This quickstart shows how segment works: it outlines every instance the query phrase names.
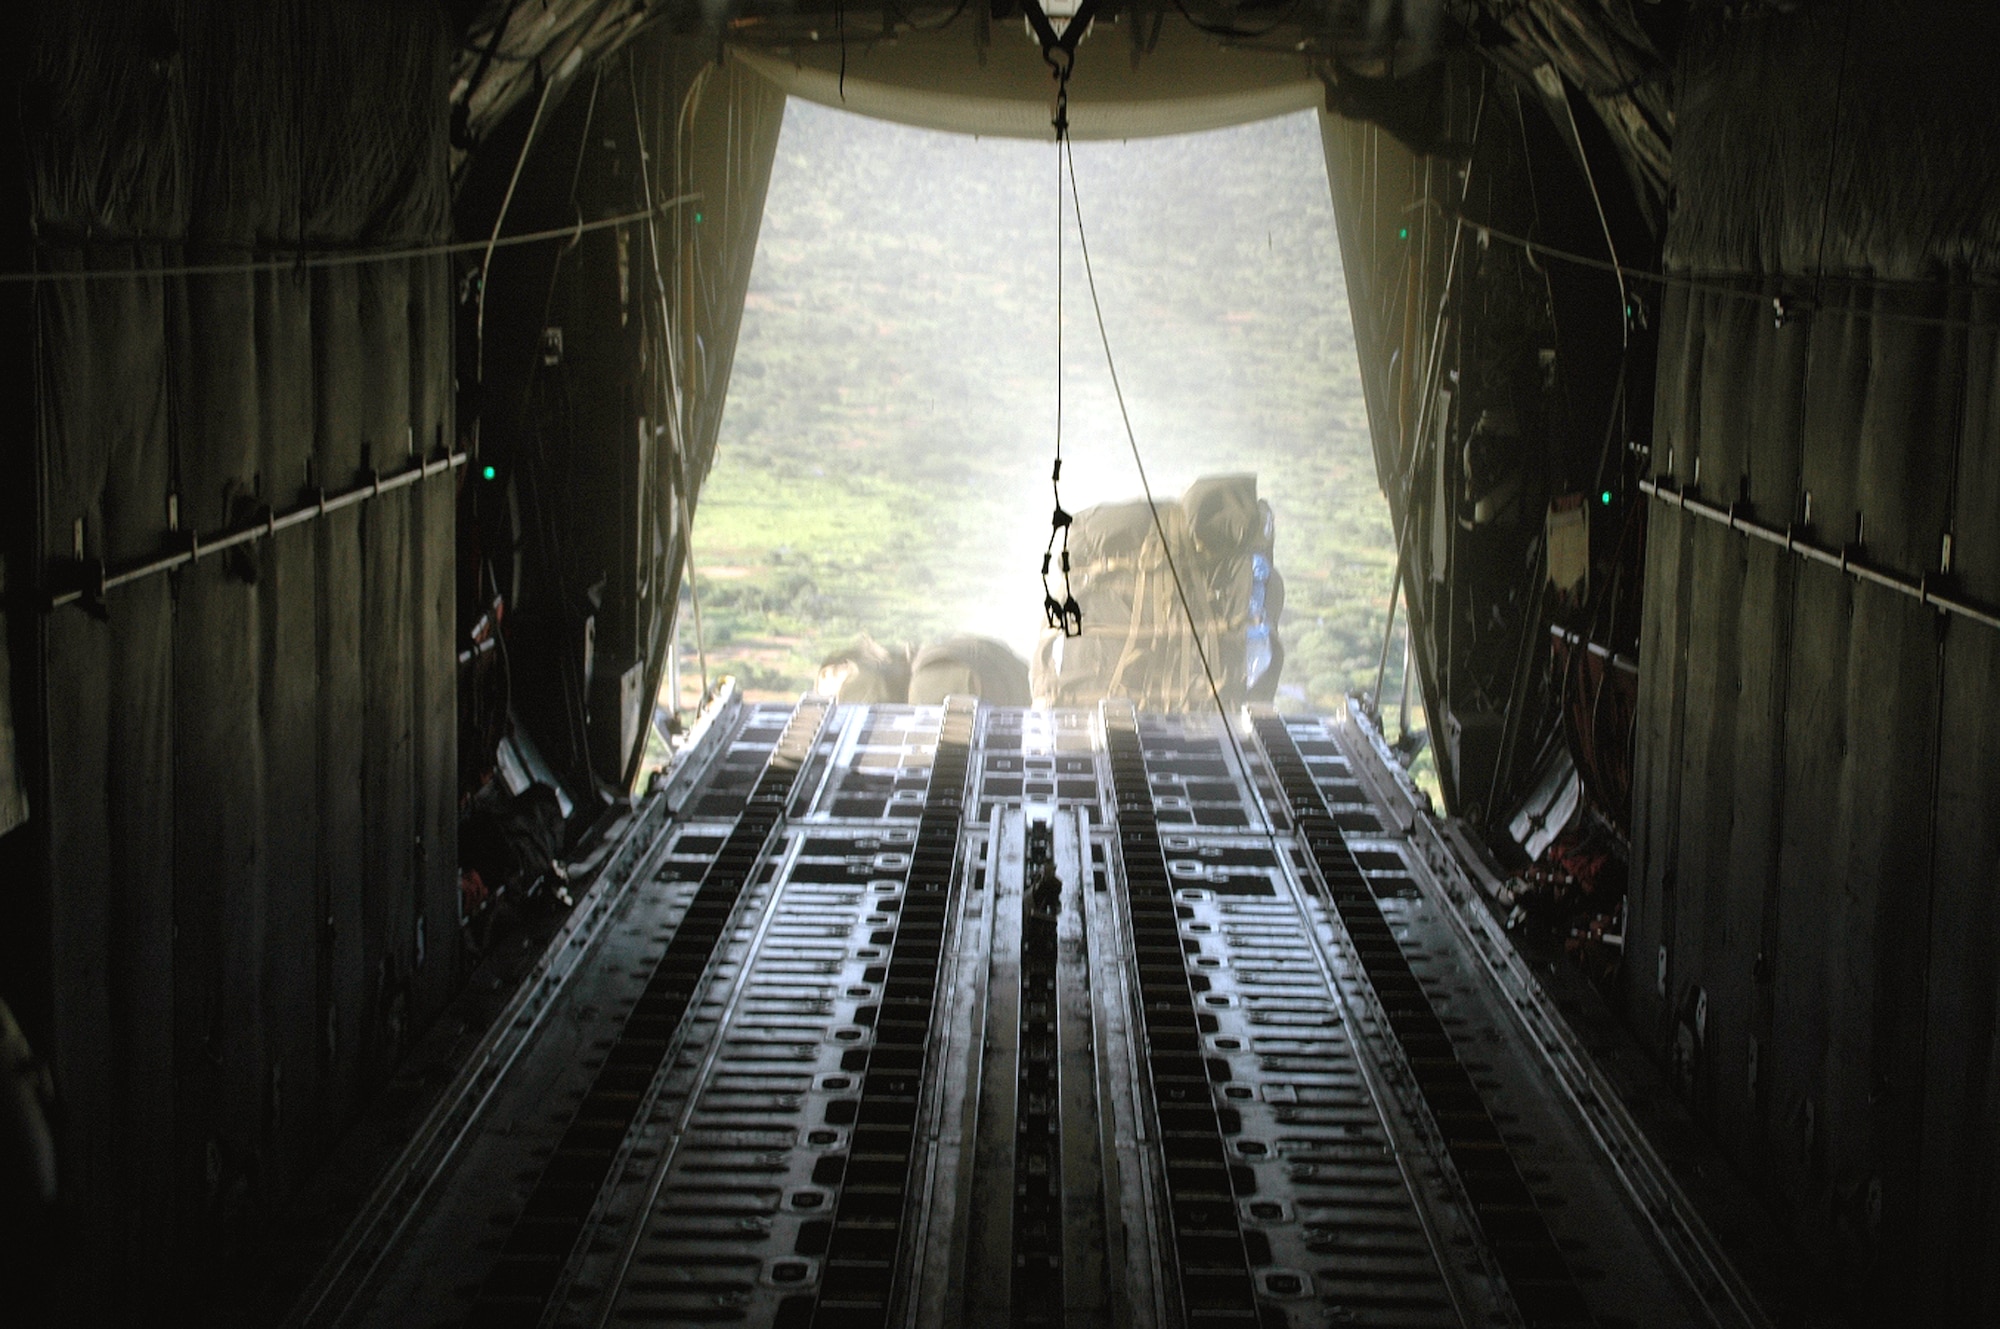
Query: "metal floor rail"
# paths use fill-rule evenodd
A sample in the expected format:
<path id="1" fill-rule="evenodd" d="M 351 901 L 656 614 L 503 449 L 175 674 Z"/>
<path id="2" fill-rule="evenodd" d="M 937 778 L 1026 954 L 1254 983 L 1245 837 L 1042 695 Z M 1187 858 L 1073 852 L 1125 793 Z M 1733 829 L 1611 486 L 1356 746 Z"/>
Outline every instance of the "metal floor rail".
<path id="1" fill-rule="evenodd" d="M 688 1009 L 778 824 L 829 707 L 821 698 L 803 699 L 779 739 L 765 769 L 604 1056 L 593 1081 L 514 1222 L 497 1261 L 484 1280 L 465 1320 L 468 1325 L 505 1329 L 537 1325 L 638 1112 L 642 1097 L 681 1031 Z"/>
<path id="2" fill-rule="evenodd" d="M 643 806 L 511 1019 L 441 1102 L 292 1318 L 297 1325 L 768 1326 L 784 1329 L 915 1329 L 932 1323 L 1082 1329 L 1259 1329 L 1754 1325 L 1756 1309 L 1716 1295 L 1699 1224 L 1660 1222 L 1633 1159 L 1575 1087 L 1575 1059 L 1455 910 L 1427 821 L 1382 795 L 1376 754 L 1340 719 L 1254 714 L 1238 743 L 1215 717 L 978 707 L 844 707 L 809 698 L 792 707 L 746 704 L 708 732 L 663 796 Z"/>

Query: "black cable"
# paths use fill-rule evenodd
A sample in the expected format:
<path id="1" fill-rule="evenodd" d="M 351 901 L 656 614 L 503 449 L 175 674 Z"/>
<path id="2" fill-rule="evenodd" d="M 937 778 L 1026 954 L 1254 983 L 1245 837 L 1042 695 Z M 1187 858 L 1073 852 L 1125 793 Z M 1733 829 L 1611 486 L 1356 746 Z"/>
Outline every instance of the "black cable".
<path id="1" fill-rule="evenodd" d="M 602 77 L 601 66 L 594 77 L 582 133 L 579 139 L 570 195 L 571 205 L 576 206 L 576 193 L 589 143 L 589 135 Z M 511 656 L 505 640 L 505 623 L 497 620 L 493 626 L 494 640 L 501 655 L 505 684 L 502 729 L 512 720 L 512 689 Z M 547 327 L 565 255 L 580 239 L 580 226 L 573 234 L 571 245 L 559 250 L 552 265 L 544 302 L 542 326 Z M 501 594 L 497 574 L 493 572 L 490 560 L 481 559 L 496 595 L 500 596 L 509 615 L 519 606 Z M 558 601 L 564 598 L 561 571 L 545 559 L 545 569 L 555 582 Z M 479 517 L 482 488 L 474 486 L 471 499 L 475 522 Z M 536 356 L 530 363 L 530 382 L 541 373 L 541 356 Z M 518 549 L 520 538 L 517 520 L 512 536 Z M 509 482 L 519 485 L 518 476 Z M 518 584 L 511 588 L 518 594 Z"/>
<path id="2" fill-rule="evenodd" d="M 835 0 L 834 8 L 836 24 L 836 33 L 839 49 L 839 68 L 837 85 L 839 99 L 844 105 L 845 99 L 844 86 L 847 63 L 847 49 L 844 22 L 844 0 Z"/>
<path id="3" fill-rule="evenodd" d="M 1210 36 L 1227 39 L 1256 40 L 1269 35 L 1292 21 L 1300 8 L 1302 0 L 1292 0 L 1282 14 L 1265 27 L 1253 30 L 1240 29 L 1233 26 L 1208 23 L 1195 17 L 1183 0 L 1174 0 L 1175 7 L 1187 21 L 1199 31 Z"/>
<path id="4" fill-rule="evenodd" d="M 885 0 L 886 7 L 912 31 L 925 33 L 941 31 L 949 27 L 961 17 L 971 0 L 962 0 L 943 21 L 930 25 L 917 24 L 894 0 Z"/>
<path id="5" fill-rule="evenodd" d="M 1056 280 L 1057 302 L 1056 354 L 1056 412 L 1054 458 L 1051 476 L 1053 506 L 1050 532 L 1041 561 L 1045 619 L 1048 628 L 1061 631 L 1065 638 L 1082 636 L 1083 614 L 1072 588 L 1069 540 L 1073 518 L 1063 507 L 1060 495 L 1064 406 L 1064 257 L 1063 164 L 1067 142 L 1067 91 L 1070 63 L 1058 63 L 1046 49 L 1043 57 L 1048 60 L 1059 83 L 1053 124 L 1056 137 L 1057 191 Z M 1061 542 L 1060 561 L 1065 596 L 1058 601 L 1048 581 L 1059 537 Z"/>
<path id="6" fill-rule="evenodd" d="M 477 269 L 472 382 L 484 392 L 484 330 L 491 263 L 508 213 L 529 156 L 536 143 L 538 131 L 556 83 L 545 78 L 530 121 Z M 479 456 L 482 433 L 482 414 L 475 413 L 471 422 L 471 452 L 475 459 Z M 303 269 L 306 262 L 302 251 L 298 265 Z"/>
<path id="7" fill-rule="evenodd" d="M 586 107 L 586 115 L 578 142 L 576 160 L 573 168 L 571 189 L 567 197 L 572 209 L 581 220 L 582 211 L 578 196 L 581 174 L 590 146 L 590 135 L 602 79 L 601 65 L 593 79 L 591 95 Z M 552 265 L 544 299 L 544 314 L 540 325 L 545 328 L 552 325 L 553 303 L 567 254 L 581 242 L 580 226 L 572 235 L 570 243 L 559 250 Z M 530 364 L 531 377 L 540 371 L 541 359 L 537 357 Z"/>

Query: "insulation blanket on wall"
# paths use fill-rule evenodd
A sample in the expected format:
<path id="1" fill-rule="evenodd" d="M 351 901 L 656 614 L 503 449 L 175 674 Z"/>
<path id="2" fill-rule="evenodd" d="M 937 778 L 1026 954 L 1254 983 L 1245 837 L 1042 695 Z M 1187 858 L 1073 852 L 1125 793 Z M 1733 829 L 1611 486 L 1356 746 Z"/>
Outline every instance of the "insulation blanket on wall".
<path id="1" fill-rule="evenodd" d="M 11 651 L 8 639 L 6 604 L 6 559 L 0 553 L 0 835 L 4 835 L 24 823 L 28 816 L 28 801 L 20 770 L 19 745 L 13 720 Z"/>
<path id="2" fill-rule="evenodd" d="M 1815 1249 L 1836 1263 L 1875 1319 L 1970 1323 L 2000 1316 L 1997 1019 L 2000 941 L 2000 633 L 1661 502 L 1651 512 L 1636 742 L 1634 860 L 1625 991 L 1637 1020 L 1675 1060 L 1694 1107 Z M 1979 604 L 2000 605 L 2000 170 L 1986 128 L 2000 118 L 1992 11 L 1943 5 L 1920 19 L 1900 5 L 1856 4 L 1699 19 L 1684 55 L 1675 162 L 1680 204 L 1666 243 L 1671 285 L 1663 311 L 1653 468 L 1655 478 L 1829 547 L 1846 547 L 1909 578 L 1932 577 Z"/>
<path id="3" fill-rule="evenodd" d="M 46 908 L 64 1204 L 78 1219 L 68 1302 L 80 1320 L 155 1319 L 253 1241 L 453 986 L 457 955 L 452 470 L 443 474 L 46 616 L 39 638 L 49 731 Z M 18 72 L 37 268 L 31 335 L 38 371 L 32 410 L 43 587 L 57 590 L 77 579 L 76 553 L 114 568 L 449 450 L 453 277 L 442 255 L 250 271 L 248 262 L 303 253 L 423 247 L 450 238 L 445 133 L 451 44 L 441 13 L 423 6 L 191 3 L 168 7 L 40 6 Z"/>

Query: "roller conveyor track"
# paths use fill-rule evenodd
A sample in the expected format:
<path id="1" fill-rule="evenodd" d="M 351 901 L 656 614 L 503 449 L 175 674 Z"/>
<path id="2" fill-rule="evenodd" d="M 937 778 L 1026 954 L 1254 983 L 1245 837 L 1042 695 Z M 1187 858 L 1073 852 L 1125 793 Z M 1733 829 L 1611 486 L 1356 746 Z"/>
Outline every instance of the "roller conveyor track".
<path id="1" fill-rule="evenodd" d="M 1468 1198 L 1486 1244 L 1524 1315 L 1536 1325 L 1589 1325 L 1593 1320 L 1569 1268 L 1480 1094 L 1409 960 L 1287 726 L 1274 712 L 1255 716 L 1254 731 L 1319 879 L 1361 964 Z"/>
<path id="2" fill-rule="evenodd" d="M 680 1034 L 690 1006 L 731 926 L 746 887 L 756 873 L 828 708 L 811 698 L 801 704 L 781 734 L 766 766 L 598 1065 L 595 1076 L 512 1225 L 498 1259 L 481 1284 L 467 1318 L 468 1325 L 501 1327 L 536 1324 L 596 1203 L 648 1091 Z"/>
<path id="3" fill-rule="evenodd" d="M 844 1154 L 826 1152 L 815 1165 L 815 1176 L 838 1185 L 817 1292 L 789 1297 L 780 1308 L 780 1319 L 806 1321 L 816 1329 L 870 1329 L 887 1324 L 897 1292 L 912 1198 L 912 1168 L 918 1163 L 919 1121 L 929 1066 L 948 907 L 955 880 L 973 716 L 971 706 L 955 702 L 946 707 L 933 758 L 929 784 L 900 904 L 892 911 L 869 1044 L 844 1055 L 843 1068 L 860 1074 Z M 864 986 L 874 988 L 872 968 L 863 974 Z M 828 1119 L 850 1117 L 829 1105 Z"/>
<path id="4" fill-rule="evenodd" d="M 1715 1286 L 1727 1262 L 1660 1218 L 1671 1182 L 1633 1174 L 1633 1150 L 1608 1148 L 1601 1114 L 1481 955 L 1431 846 L 1380 793 L 1395 779 L 1355 720 L 1253 715 L 1233 742 L 1217 718 L 981 708 L 833 707 L 812 698 L 793 707 L 739 705 L 716 717 L 665 788 L 640 805 L 543 966 L 439 1104 L 292 1318 L 313 1324 L 916 1326 L 1738 1325 L 1758 1320 Z"/>
<path id="5" fill-rule="evenodd" d="M 1153 1119 L 1164 1162 L 1171 1254 L 1182 1316 L 1191 1329 L 1259 1322 L 1237 1194 L 1255 1194 L 1255 1182 L 1234 1174 L 1245 1165 L 1231 1160 L 1230 1137 L 1242 1134 L 1241 1110 L 1227 1103 L 1226 1087 L 1232 1080 L 1226 1059 L 1209 1057 L 1205 1033 L 1220 1026 L 1215 1016 L 1197 1016 L 1195 1000 L 1214 991 L 1208 975 L 1190 971 L 1188 957 L 1200 955 L 1201 942 L 1183 936 L 1172 881 L 1162 849 L 1147 768 L 1131 707 L 1106 707 L 1106 727 L 1133 964 L 1136 970 Z"/>

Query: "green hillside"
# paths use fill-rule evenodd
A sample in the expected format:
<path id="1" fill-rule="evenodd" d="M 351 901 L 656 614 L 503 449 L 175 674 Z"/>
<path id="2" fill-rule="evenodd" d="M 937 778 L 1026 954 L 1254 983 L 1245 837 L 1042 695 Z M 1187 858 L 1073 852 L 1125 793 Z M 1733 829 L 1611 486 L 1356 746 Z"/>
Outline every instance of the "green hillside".
<path id="1" fill-rule="evenodd" d="M 965 629 L 1004 638 L 1025 654 L 1039 624 L 1038 556 L 1047 533 L 1048 475 L 1055 421 L 1057 169 L 1053 145 L 925 133 L 796 102 L 787 110 L 714 470 L 696 513 L 696 562 L 710 672 L 734 672 L 755 695 L 796 695 L 826 651 L 865 630 L 881 640 L 922 640 Z M 1329 708 L 1352 686 L 1372 685 L 1394 557 L 1386 506 L 1377 489 L 1316 122 L 1310 114 L 1202 136 L 1076 146 L 1076 169 L 1098 286 L 1127 403 L 1156 495 L 1175 496 L 1198 474 L 1252 470 L 1277 514 L 1277 564 L 1287 579 L 1285 705 Z M 1073 510 L 1140 492 L 1106 371 L 1071 222 L 1066 256 L 1064 503 Z M 697 668 L 690 621 L 681 638 L 688 700 Z"/>

